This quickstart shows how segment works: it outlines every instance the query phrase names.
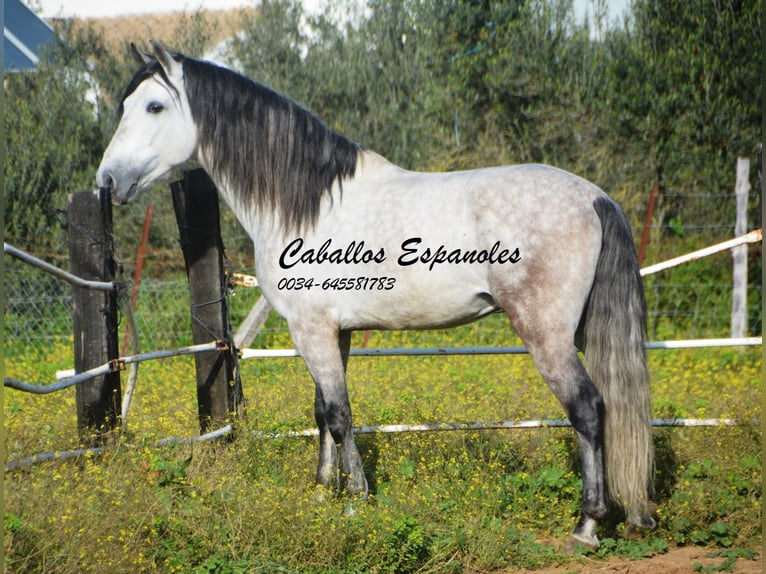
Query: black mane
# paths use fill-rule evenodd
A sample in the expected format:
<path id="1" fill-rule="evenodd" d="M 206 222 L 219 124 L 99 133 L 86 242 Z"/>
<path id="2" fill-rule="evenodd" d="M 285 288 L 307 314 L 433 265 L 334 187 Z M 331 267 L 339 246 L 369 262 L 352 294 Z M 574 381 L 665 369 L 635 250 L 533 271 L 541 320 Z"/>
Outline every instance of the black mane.
<path id="1" fill-rule="evenodd" d="M 330 129 L 318 117 L 275 91 L 230 70 L 199 60 L 183 58 L 183 67 L 187 94 L 193 118 L 198 128 L 200 148 L 211 163 L 212 179 L 228 182 L 232 190 L 243 195 L 259 209 L 268 207 L 277 210 L 285 227 L 298 230 L 314 224 L 319 214 L 320 202 L 335 182 L 342 186 L 342 180 L 354 176 L 360 146 Z"/>
<path id="2" fill-rule="evenodd" d="M 200 148 L 212 164 L 209 168 L 212 179 L 227 182 L 233 191 L 241 194 L 258 209 L 267 208 L 278 210 L 285 228 L 300 230 L 315 223 L 323 196 L 330 191 L 335 182 L 342 186 L 343 179 L 354 176 L 358 154 L 363 147 L 328 128 L 319 117 L 271 89 L 230 70 L 211 63 L 173 54 L 176 60 L 182 62 L 187 93 L 192 115 L 198 130 Z M 135 73 L 122 98 L 118 112 L 122 116 L 124 101 L 143 81 L 158 73 L 167 85 L 173 86 L 158 61 L 152 58 Z"/>

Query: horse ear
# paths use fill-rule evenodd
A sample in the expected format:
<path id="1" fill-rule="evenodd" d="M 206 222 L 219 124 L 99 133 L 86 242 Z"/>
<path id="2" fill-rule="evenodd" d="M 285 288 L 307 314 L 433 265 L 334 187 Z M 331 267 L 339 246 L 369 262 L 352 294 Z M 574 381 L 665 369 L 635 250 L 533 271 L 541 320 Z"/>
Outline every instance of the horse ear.
<path id="1" fill-rule="evenodd" d="M 152 38 L 150 41 L 154 50 L 154 56 L 168 75 L 170 77 L 182 78 L 182 66 L 180 62 L 180 54 L 171 53 L 165 46 Z"/>
<path id="2" fill-rule="evenodd" d="M 134 43 L 130 43 L 130 51 L 133 58 L 141 65 L 147 64 L 151 61 L 152 57 L 148 54 L 142 52 L 138 49 Z"/>

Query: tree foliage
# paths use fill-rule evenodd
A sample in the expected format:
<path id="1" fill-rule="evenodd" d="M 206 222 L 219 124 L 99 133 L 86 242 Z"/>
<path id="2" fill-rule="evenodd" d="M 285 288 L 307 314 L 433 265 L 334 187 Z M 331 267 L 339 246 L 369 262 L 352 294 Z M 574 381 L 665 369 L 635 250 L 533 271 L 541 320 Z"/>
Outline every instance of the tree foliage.
<path id="1" fill-rule="evenodd" d="M 625 206 L 636 225 L 640 220 L 648 191 L 654 184 L 662 185 L 661 212 L 668 218 L 684 207 L 677 194 L 697 192 L 728 193 L 733 187 L 736 155 L 754 156 L 761 137 L 761 36 L 757 3 L 745 0 L 633 0 L 629 17 L 619 24 L 606 25 L 603 0 L 596 1 L 593 28 L 575 18 L 571 0 L 366 0 L 326 0 L 320 14 L 308 14 L 299 0 L 264 0 L 255 16 L 245 16 L 244 31 L 230 41 L 232 66 L 284 93 L 320 114 L 332 127 L 409 169 L 452 170 L 499 163 L 544 162 L 568 169 L 596 182 Z M 7 75 L 4 121 L 8 146 L 5 169 L 6 237 L 20 243 L 48 237 L 68 193 L 92 185 L 97 164 L 114 127 L 114 110 L 134 67 L 124 45 L 121 50 L 106 49 L 107 40 L 90 28 L 62 32 L 65 41 L 48 56 L 38 72 Z M 211 34 L 203 11 L 186 16 L 166 43 L 197 57 L 210 48 Z M 93 82 L 100 88 L 96 108 L 85 98 Z M 715 217 L 731 221 L 731 214 L 716 214 L 717 205 L 709 206 Z M 175 241 L 174 231 L 171 238 L 156 238 L 164 245 Z"/>
<path id="2" fill-rule="evenodd" d="M 127 42 L 117 52 L 109 48 L 108 39 L 91 26 L 75 26 L 71 20 L 58 25 L 59 41 L 43 53 L 36 70 L 7 73 L 5 79 L 4 129 L 6 136 L 6 153 L 4 185 L 5 212 L 3 221 L 5 238 L 12 244 L 42 254 L 66 254 L 65 217 L 68 196 L 75 192 L 95 187 L 95 172 L 116 124 L 116 106 L 128 81 L 135 69 L 135 63 L 129 55 Z M 211 32 L 202 12 L 181 16 L 173 38 L 167 41 L 190 55 L 201 56 L 209 46 Z M 161 236 L 156 238 L 160 244 L 176 244 L 175 228 L 160 222 Z M 131 227 L 140 229 L 143 210 L 134 210 L 128 218 Z"/>
<path id="3" fill-rule="evenodd" d="M 23 246 L 36 245 L 48 248 L 49 242 L 62 241 L 57 232 L 58 211 L 65 207 L 67 190 L 82 188 L 92 179 L 92 167 L 98 160 L 98 154 L 101 147 L 101 134 L 94 116 L 94 106 L 87 101 L 89 86 L 83 67 L 71 66 L 70 55 L 61 45 L 54 54 L 48 54 L 52 65 L 41 67 L 37 74 L 22 72 L 6 75 L 5 90 L 4 128 L 6 136 L 6 155 L 4 181 L 5 214 L 4 223 L 5 236 Z"/>
<path id="4" fill-rule="evenodd" d="M 759 6 L 753 1 L 693 0 L 637 0 L 633 5 L 634 26 L 611 39 L 614 52 L 608 70 L 608 103 L 609 119 L 619 140 L 633 143 L 642 164 L 637 171 L 649 182 L 674 193 L 714 192 L 733 189 L 736 156 L 755 158 L 761 135 L 760 125 L 762 112 L 761 91 L 758 87 L 762 57 Z M 666 218 L 672 217 L 683 207 L 671 199 L 665 202 Z"/>
<path id="5" fill-rule="evenodd" d="M 755 156 L 760 134 L 761 101 L 758 80 L 761 60 L 758 6 L 753 2 L 714 0 L 634 0 L 630 17 L 621 25 L 607 26 L 604 2 L 596 2 L 593 28 L 575 19 L 571 0 L 518 0 L 496 3 L 483 0 L 415 1 L 411 0 L 371 1 L 351 19 L 340 16 L 358 4 L 350 0 L 329 0 L 321 16 L 308 17 L 297 0 L 269 0 L 235 45 L 233 57 L 247 74 L 271 84 L 321 114 L 331 125 L 404 166 L 419 169 L 456 169 L 496 163 L 545 162 L 564 167 L 595 181 L 638 214 L 651 187 L 656 183 L 673 192 L 668 196 L 697 192 L 718 193 L 732 189 L 736 155 Z M 672 217 L 672 200 L 662 197 L 660 207 Z"/>

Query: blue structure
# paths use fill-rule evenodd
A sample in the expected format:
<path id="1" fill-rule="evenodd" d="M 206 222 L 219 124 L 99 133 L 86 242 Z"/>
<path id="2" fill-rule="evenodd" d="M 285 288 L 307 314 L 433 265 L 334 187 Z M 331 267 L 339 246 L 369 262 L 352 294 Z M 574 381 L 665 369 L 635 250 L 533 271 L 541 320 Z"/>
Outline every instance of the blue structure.
<path id="1" fill-rule="evenodd" d="M 52 28 L 40 18 L 20 0 L 4 0 L 4 45 L 3 49 L 4 69 L 5 73 L 29 69 L 34 69 L 40 58 L 40 51 L 47 45 L 54 45 L 56 41 L 56 35 Z"/>

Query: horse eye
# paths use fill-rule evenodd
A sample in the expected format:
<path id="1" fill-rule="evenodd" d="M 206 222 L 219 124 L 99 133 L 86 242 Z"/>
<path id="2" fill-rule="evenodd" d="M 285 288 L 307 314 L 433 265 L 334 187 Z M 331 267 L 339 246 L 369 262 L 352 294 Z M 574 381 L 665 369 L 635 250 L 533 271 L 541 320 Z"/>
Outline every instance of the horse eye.
<path id="1" fill-rule="evenodd" d="M 164 109 L 164 107 L 161 103 L 157 102 L 150 102 L 147 107 L 147 112 L 149 113 L 156 114 L 160 112 Z"/>

